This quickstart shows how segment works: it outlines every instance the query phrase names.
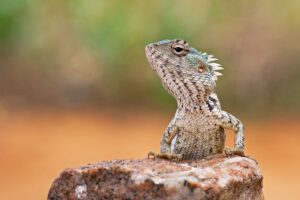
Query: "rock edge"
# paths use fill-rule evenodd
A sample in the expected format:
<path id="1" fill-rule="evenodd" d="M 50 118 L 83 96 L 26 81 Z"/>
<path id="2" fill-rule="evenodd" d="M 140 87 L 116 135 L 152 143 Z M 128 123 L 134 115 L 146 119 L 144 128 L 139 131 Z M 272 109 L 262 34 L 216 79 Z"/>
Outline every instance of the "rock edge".
<path id="1" fill-rule="evenodd" d="M 262 184 L 263 176 L 256 162 L 249 158 L 236 156 L 229 158 L 222 156 L 218 158 L 205 159 L 197 161 L 190 161 L 177 163 L 159 159 L 153 160 L 144 159 L 136 160 L 115 160 L 102 162 L 95 164 L 91 164 L 77 168 L 66 169 L 53 182 L 48 195 L 48 200 L 81 200 L 116 199 L 217 199 L 233 199 L 242 200 L 246 199 L 257 200 L 263 200 Z"/>

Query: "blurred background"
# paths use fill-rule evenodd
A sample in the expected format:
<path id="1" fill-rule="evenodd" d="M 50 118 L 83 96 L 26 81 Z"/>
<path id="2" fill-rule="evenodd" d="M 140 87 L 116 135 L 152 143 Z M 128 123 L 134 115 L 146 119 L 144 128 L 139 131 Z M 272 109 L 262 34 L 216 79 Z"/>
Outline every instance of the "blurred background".
<path id="1" fill-rule="evenodd" d="M 299 155 L 300 151 L 300 63 L 299 59 L 300 51 L 299 39 L 300 31 L 300 1 L 294 0 L 282 1 L 276 0 L 254 1 L 188 0 L 116 1 L 92 0 L 78 1 L 1 0 L 0 5 L 0 175 L 0 195 L 2 199 L 46 199 L 52 180 L 64 169 L 104 160 L 117 159 L 144 158 L 150 150 L 158 152 L 160 139 L 164 130 L 176 110 L 176 103 L 162 87 L 158 78 L 149 67 L 144 54 L 144 48 L 146 44 L 164 39 L 184 38 L 193 46 L 216 56 L 225 69 L 221 78 L 217 81 L 217 91 L 224 110 L 228 110 L 244 122 L 246 129 L 246 153 L 257 159 L 264 175 L 264 192 L 267 199 L 299 199 L 300 167 Z M 228 145 L 233 145 L 233 133 L 228 131 Z"/>

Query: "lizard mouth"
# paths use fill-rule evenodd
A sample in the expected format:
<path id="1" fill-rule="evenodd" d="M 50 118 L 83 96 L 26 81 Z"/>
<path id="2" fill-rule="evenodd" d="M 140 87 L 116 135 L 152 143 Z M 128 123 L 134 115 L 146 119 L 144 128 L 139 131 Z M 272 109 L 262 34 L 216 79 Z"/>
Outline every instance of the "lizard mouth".
<path id="1" fill-rule="evenodd" d="M 149 62 L 151 67 L 153 68 L 155 64 L 154 61 L 154 60 L 156 56 L 155 54 L 159 52 L 154 48 L 154 44 L 150 44 L 145 47 L 145 51 L 148 62 Z"/>
<path id="2" fill-rule="evenodd" d="M 159 63 L 162 57 L 162 55 L 155 47 L 158 45 L 154 43 L 151 44 L 150 44 L 145 47 L 145 51 L 147 59 L 150 64 L 151 67 L 153 68 L 157 67 L 158 64 L 161 64 Z"/>
<path id="3" fill-rule="evenodd" d="M 159 46 L 155 43 L 150 43 L 152 44 L 148 44 L 145 48 L 145 52 L 148 59 L 151 58 L 155 58 L 155 56 L 157 57 L 158 55 L 162 55 L 161 54 L 155 47 Z"/>
<path id="4" fill-rule="evenodd" d="M 154 46 L 154 44 L 149 44 L 145 47 L 145 51 L 147 58 L 152 56 L 153 55 L 155 51 Z"/>

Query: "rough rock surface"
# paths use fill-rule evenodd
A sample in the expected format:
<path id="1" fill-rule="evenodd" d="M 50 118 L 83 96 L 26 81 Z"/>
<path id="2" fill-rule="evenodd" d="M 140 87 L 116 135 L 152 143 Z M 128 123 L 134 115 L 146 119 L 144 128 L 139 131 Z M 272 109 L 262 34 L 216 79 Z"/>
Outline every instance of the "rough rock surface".
<path id="1" fill-rule="evenodd" d="M 223 156 L 196 161 L 179 162 L 179 163 L 158 159 L 154 160 L 150 159 L 132 160 L 116 160 L 94 164 L 72 169 L 67 169 L 61 173 L 59 177 L 54 180 L 48 195 L 48 200 L 81 200 L 116 199 L 217 199 L 243 199 L 259 200 L 263 199 L 262 184 L 263 177 L 257 164 L 254 160 L 244 157 L 235 157 L 227 158 Z"/>

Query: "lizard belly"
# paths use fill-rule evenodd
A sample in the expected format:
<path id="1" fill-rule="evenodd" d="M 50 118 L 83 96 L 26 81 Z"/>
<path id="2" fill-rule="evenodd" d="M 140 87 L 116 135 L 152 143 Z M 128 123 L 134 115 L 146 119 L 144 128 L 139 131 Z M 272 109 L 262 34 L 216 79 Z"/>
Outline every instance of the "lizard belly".
<path id="1" fill-rule="evenodd" d="M 212 128 L 208 130 L 195 132 L 187 130 L 182 130 L 178 135 L 176 138 L 176 142 L 172 145 L 172 153 L 177 154 L 181 154 L 183 157 L 183 159 L 192 159 L 190 160 L 200 159 L 210 155 L 213 155 L 218 153 L 222 153 L 224 148 L 225 142 L 225 133 L 223 128 L 219 127 L 212 127 Z"/>

